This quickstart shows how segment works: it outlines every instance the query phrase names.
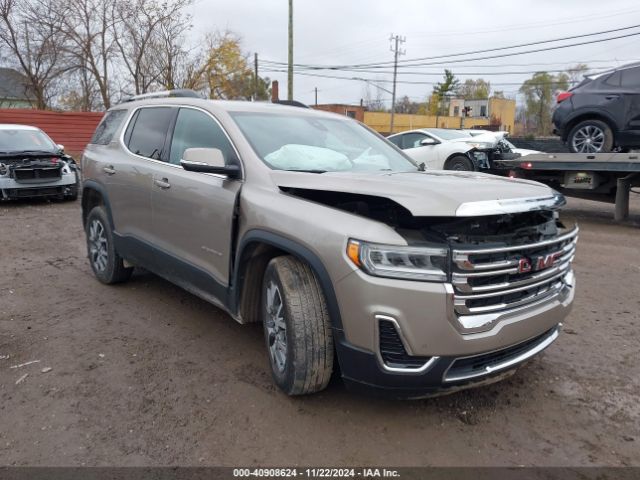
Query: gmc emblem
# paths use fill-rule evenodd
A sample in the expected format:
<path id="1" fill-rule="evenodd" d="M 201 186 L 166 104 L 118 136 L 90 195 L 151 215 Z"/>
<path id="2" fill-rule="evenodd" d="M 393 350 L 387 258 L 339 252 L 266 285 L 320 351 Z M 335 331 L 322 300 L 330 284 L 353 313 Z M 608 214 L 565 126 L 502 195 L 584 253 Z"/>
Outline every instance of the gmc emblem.
<path id="1" fill-rule="evenodd" d="M 560 255 L 560 253 L 555 253 L 536 257 L 531 259 L 526 257 L 519 259 L 518 266 L 518 273 L 527 273 L 532 271 L 536 271 L 543 270 L 549 268 L 553 266 Z"/>

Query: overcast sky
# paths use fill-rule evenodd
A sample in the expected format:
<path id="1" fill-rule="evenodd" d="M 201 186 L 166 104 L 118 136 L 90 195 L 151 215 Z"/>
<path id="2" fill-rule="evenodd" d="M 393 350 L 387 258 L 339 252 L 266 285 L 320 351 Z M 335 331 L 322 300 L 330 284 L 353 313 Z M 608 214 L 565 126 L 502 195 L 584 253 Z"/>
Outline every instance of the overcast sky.
<path id="1" fill-rule="evenodd" d="M 375 1 L 355 0 L 294 0 L 294 63 L 336 65 L 393 61 L 389 38 L 391 32 L 406 37 L 403 60 L 494 48 L 640 25 L 640 3 L 632 0 L 518 0 L 450 1 L 404 0 Z M 532 74 L 464 75 L 460 73 L 514 72 L 540 70 L 560 70 L 579 62 L 587 63 L 593 68 L 609 67 L 640 59 L 640 35 L 605 42 L 551 51 L 501 58 L 403 69 L 417 74 L 399 73 L 398 82 L 435 82 L 441 79 L 443 68 L 451 68 L 461 80 L 480 76 L 491 81 L 493 90 L 503 90 L 507 96 L 515 97 L 520 84 Z M 241 35 L 245 52 L 257 52 L 260 59 L 287 62 L 287 0 L 237 1 L 221 0 L 196 0 L 192 7 L 194 39 L 209 31 L 228 29 Z M 318 88 L 318 103 L 358 103 L 365 93 L 365 82 L 298 75 L 294 76 L 294 97 L 305 103 L 314 103 L 314 87 Z M 433 85 L 398 83 L 398 96 L 408 95 L 412 100 L 423 101 L 431 91 Z M 320 71 L 315 73 L 351 78 L 356 77 L 389 82 L 393 75 L 386 73 Z M 529 49 L 598 39 L 640 32 L 640 27 L 599 36 L 525 48 Z M 286 73 L 274 73 L 263 70 L 260 74 L 280 81 L 280 98 L 286 98 Z M 389 106 L 391 95 L 383 92 L 383 97 Z M 390 91 L 391 83 L 379 83 Z"/>

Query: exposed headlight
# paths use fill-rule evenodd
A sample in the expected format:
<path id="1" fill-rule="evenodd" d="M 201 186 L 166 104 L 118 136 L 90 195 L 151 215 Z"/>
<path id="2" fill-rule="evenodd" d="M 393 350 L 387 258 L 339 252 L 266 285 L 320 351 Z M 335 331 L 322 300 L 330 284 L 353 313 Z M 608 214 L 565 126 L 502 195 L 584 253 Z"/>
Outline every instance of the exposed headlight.
<path id="1" fill-rule="evenodd" d="M 467 142 L 468 145 L 473 148 L 482 149 L 489 149 L 494 148 L 494 144 L 493 143 L 481 142 Z"/>
<path id="2" fill-rule="evenodd" d="M 448 252 L 447 248 L 397 246 L 368 243 L 356 240 L 349 240 L 347 248 L 347 254 L 351 261 L 370 275 L 382 277 L 424 281 L 441 282 L 447 281 L 447 262 Z"/>

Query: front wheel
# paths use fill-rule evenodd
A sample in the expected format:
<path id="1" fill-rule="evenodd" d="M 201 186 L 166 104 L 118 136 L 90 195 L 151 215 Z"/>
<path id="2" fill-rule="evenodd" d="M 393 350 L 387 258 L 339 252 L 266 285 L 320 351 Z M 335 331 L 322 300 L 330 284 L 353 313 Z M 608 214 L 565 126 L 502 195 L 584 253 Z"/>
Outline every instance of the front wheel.
<path id="1" fill-rule="evenodd" d="M 264 275 L 262 294 L 262 316 L 264 332 L 273 378 L 278 387 L 288 395 L 300 395 L 318 392 L 326 387 L 330 379 L 333 367 L 333 341 L 328 312 L 324 295 L 317 279 L 309 266 L 291 256 L 281 256 L 270 260 Z"/>
<path id="2" fill-rule="evenodd" d="M 472 161 L 467 157 L 463 155 L 455 155 L 447 161 L 444 167 L 445 170 L 464 171 L 474 171 L 475 169 Z"/>
<path id="3" fill-rule="evenodd" d="M 571 129 L 567 138 L 567 142 L 569 149 L 572 153 L 607 153 L 612 151 L 614 142 L 612 130 L 607 124 L 599 120 L 587 120 L 579 123 Z"/>

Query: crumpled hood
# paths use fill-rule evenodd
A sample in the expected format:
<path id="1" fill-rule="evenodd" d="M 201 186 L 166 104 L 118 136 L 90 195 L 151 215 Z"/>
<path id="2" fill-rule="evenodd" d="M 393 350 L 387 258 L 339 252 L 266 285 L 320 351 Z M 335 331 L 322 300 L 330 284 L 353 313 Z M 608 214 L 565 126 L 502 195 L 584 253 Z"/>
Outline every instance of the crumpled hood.
<path id="1" fill-rule="evenodd" d="M 415 216 L 476 216 L 520 212 L 546 208 L 556 208 L 564 203 L 564 198 L 550 188 L 537 182 L 519 179 L 515 179 L 474 172 L 429 171 L 425 172 L 331 172 L 320 174 L 272 170 L 271 177 L 278 187 L 334 192 L 350 193 L 388 198 L 403 206 Z"/>
<path id="2" fill-rule="evenodd" d="M 500 141 L 506 136 L 507 132 L 491 132 L 478 135 L 471 137 L 464 137 L 451 140 L 452 142 L 475 143 L 488 143 L 493 144 L 494 149 Z"/>

